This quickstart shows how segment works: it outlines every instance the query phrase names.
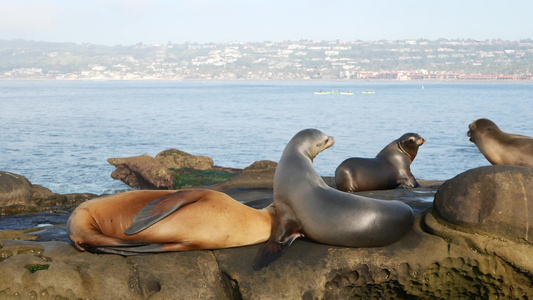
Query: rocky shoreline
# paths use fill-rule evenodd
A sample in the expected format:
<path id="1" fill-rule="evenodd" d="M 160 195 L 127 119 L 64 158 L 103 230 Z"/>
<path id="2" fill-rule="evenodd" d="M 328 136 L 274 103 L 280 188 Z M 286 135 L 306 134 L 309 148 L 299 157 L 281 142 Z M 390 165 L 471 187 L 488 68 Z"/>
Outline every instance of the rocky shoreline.
<path id="1" fill-rule="evenodd" d="M 297 240 L 281 258 L 264 270 L 254 272 L 251 265 L 260 245 L 219 250 L 166 253 L 132 257 L 83 253 L 74 249 L 68 241 L 64 227 L 69 214 L 80 203 L 98 195 L 90 194 L 57 195 L 42 187 L 33 185 L 22 176 L 0 171 L 0 201 L 13 203 L 0 209 L 0 299 L 50 299 L 54 298 L 121 299 L 215 298 L 220 299 L 338 299 L 350 298 L 441 299 L 533 298 L 533 181 L 533 169 L 507 166 L 488 166 L 468 171 L 446 182 L 419 180 L 421 188 L 364 192 L 358 194 L 381 199 L 398 199 L 410 205 L 417 215 L 412 231 L 394 245 L 376 248 L 346 248 L 318 244 L 308 240 Z M 263 162 L 261 168 L 253 168 L 225 181 L 207 187 L 224 191 L 237 200 L 258 209 L 272 203 L 272 188 L 267 185 L 276 166 Z M 329 185 L 333 184 L 332 178 L 324 178 Z M 4 230 L 9 223 L 12 229 Z"/>

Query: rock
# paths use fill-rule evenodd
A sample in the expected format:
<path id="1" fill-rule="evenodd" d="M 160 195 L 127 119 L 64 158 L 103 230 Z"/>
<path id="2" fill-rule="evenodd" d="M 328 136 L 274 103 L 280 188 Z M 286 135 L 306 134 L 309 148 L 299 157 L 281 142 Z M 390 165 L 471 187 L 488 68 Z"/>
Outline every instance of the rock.
<path id="1" fill-rule="evenodd" d="M 530 193 L 520 194 L 519 186 L 524 183 L 524 190 L 530 190 L 532 175 L 526 168 L 495 166 L 488 170 L 481 168 L 462 174 L 442 185 L 433 210 L 426 210 L 417 217 L 412 231 L 395 244 L 376 248 L 348 248 L 323 245 L 302 239 L 297 239 L 284 255 L 263 270 L 255 272 L 250 265 L 262 244 L 228 249 L 154 254 L 135 257 L 123 257 L 115 255 L 100 255 L 76 251 L 70 244 L 59 241 L 24 241 L 11 239 L 29 239 L 38 234 L 37 229 L 0 231 L 0 299 L 8 298 L 161 299 L 175 298 L 276 299 L 383 299 L 471 299 L 512 298 L 533 299 L 533 246 L 517 223 L 521 222 L 522 211 L 532 207 Z M 428 207 L 432 204 L 425 199 L 436 188 L 437 182 L 428 183 L 428 187 L 368 192 L 371 197 L 409 201 L 420 198 Z M 234 190 L 242 200 L 271 199 L 271 189 Z M 477 213 L 478 221 L 468 215 L 455 217 L 451 210 L 455 209 L 460 216 L 464 211 L 478 209 L 482 212 L 490 212 L 499 209 L 496 213 Z M 512 226 L 518 232 L 514 235 L 501 236 L 508 231 L 505 226 Z M 500 218 L 501 213 L 516 216 L 517 222 L 513 223 L 509 218 Z M 491 231 L 479 230 L 486 225 Z M 506 211 L 501 202 L 507 203 Z M 520 204 L 520 199 L 528 205 Z"/>
<path id="2" fill-rule="evenodd" d="M 452 225 L 456 225 L 466 229 L 506 239 L 511 239 L 532 244 L 533 240 L 533 168 L 514 166 L 486 166 L 467 171 L 445 182 L 438 190 L 435 196 L 434 209 L 442 219 Z"/>
<path id="3" fill-rule="evenodd" d="M 4 230 L 0 231 L 0 240 L 4 239 L 15 240 L 37 240 L 37 236 L 32 234 L 33 233 L 40 231 L 38 228 L 30 228 L 32 229 L 20 230 Z"/>
<path id="4" fill-rule="evenodd" d="M 225 287 L 214 256 L 210 251 L 203 251 L 175 254 L 152 255 L 126 258 L 114 255 L 96 255 L 78 252 L 68 244 L 55 242 L 29 243 L 20 241 L 5 243 L 0 251 L 0 299 L 19 296 L 24 299 L 55 299 L 59 297 L 70 299 L 147 299 L 154 296 L 160 299 L 218 299 L 229 298 L 225 293 L 229 289 Z"/>
<path id="5" fill-rule="evenodd" d="M 510 298 L 518 298 L 529 299 L 533 293 L 533 254 L 533 245 L 520 241 L 515 241 L 511 239 L 507 239 L 488 236 L 468 229 L 465 232 L 463 228 L 454 226 L 442 219 L 435 210 L 422 216 L 424 229 L 429 233 L 441 237 L 448 242 L 450 248 L 466 249 L 464 254 L 461 258 L 463 262 L 472 257 L 480 255 L 486 257 L 484 263 L 479 262 L 471 266 L 474 272 L 482 274 L 488 279 L 490 278 L 490 284 L 494 290 L 499 291 L 494 293 L 491 297 L 483 297 L 486 298 L 496 298 L 500 296 L 506 295 Z M 499 274 L 503 265 L 504 272 L 509 272 L 508 276 Z M 466 277 L 478 284 L 472 275 Z M 499 286 L 498 281 L 506 284 Z M 512 286 L 516 284 L 516 289 Z"/>
<path id="6" fill-rule="evenodd" d="M 144 155 L 124 158 L 109 158 L 108 162 L 116 167 L 116 170 L 112 172 L 111 177 L 122 181 L 130 187 L 144 189 L 174 189 L 174 177 L 173 172 L 169 169 L 183 169 L 208 170 L 213 168 L 213 160 L 206 156 L 197 156 L 175 149 L 168 149 L 157 154 L 155 158 L 148 155 Z"/>
<path id="7" fill-rule="evenodd" d="M 371 248 L 347 248 L 322 245 L 298 239 L 284 255 L 267 268 L 256 273 L 249 267 L 261 245 L 244 248 L 217 250 L 215 254 L 220 265 L 221 270 L 236 282 L 243 299 L 393 299 L 463 299 L 504 297 L 531 297 L 533 293 L 529 288 L 532 282 L 531 273 L 525 274 L 513 270 L 513 266 L 501 262 L 499 258 L 474 252 L 463 245 L 450 245 L 442 238 L 423 232 L 421 228 L 422 215 L 414 225 L 413 231 L 396 243 L 387 247 Z"/>
<path id="8" fill-rule="evenodd" d="M 233 189 L 259 189 L 266 188 L 271 189 L 273 186 L 273 179 L 277 163 L 272 161 L 257 161 L 244 169 L 241 173 L 223 182 L 205 187 L 206 188 L 221 191 L 225 191 Z"/>
<path id="9" fill-rule="evenodd" d="M 31 189 L 31 185 L 30 181 L 23 176 L 16 174 L 8 172 L 0 171 L 0 207 L 4 206 L 15 205 L 33 205 L 30 198 L 32 192 Z"/>
<path id="10" fill-rule="evenodd" d="M 23 176 L 8 172 L 0 171 L 0 215 L 11 215 L 56 210 L 56 208 L 50 208 L 56 206 L 61 206 L 64 208 L 70 208 L 92 198 L 98 197 L 98 195 L 87 193 L 66 194 L 64 195 L 54 193 L 48 188 L 38 185 L 34 185 L 27 179 Z"/>
<path id="11" fill-rule="evenodd" d="M 88 200 L 102 196 L 103 195 L 99 195 L 90 193 L 72 193 L 62 195 L 66 197 L 66 202 L 64 205 L 71 207 L 76 206 Z"/>
<path id="12" fill-rule="evenodd" d="M 250 265 L 261 245 L 209 251 L 176 252 L 132 257 L 123 257 L 115 255 L 99 255 L 76 251 L 71 245 L 61 242 L 0 241 L 0 298 L 19 296 L 24 298 L 49 297 L 111 299 L 225 298 L 234 299 L 393 299 L 468 299 L 513 298 L 532 299 L 533 268 L 525 262 L 516 261 L 517 266 L 484 250 L 474 249 L 463 239 L 442 238 L 424 231 L 446 233 L 452 236 L 475 235 L 467 233 L 454 234 L 454 230 L 439 223 L 431 213 L 425 213 L 418 217 L 411 232 L 395 244 L 377 248 L 348 248 L 323 245 L 300 239 L 296 240 L 283 256 L 265 269 L 255 272 Z M 517 249 L 515 241 L 504 241 L 478 235 L 489 246 L 495 243 L 508 257 Z M 523 253 L 531 255 L 532 246 L 522 243 Z"/>
<path id="13" fill-rule="evenodd" d="M 156 155 L 156 159 L 160 161 L 164 166 L 170 169 L 177 169 L 188 168 L 198 170 L 205 170 L 213 168 L 214 163 L 212 159 L 206 156 L 198 156 L 192 155 L 182 151 L 175 149 L 169 149 L 163 151 Z"/>
<path id="14" fill-rule="evenodd" d="M 253 163 L 249 166 L 244 169 L 244 171 L 248 171 L 251 172 L 259 170 L 259 171 L 264 170 L 271 170 L 276 168 L 277 167 L 277 163 L 273 161 L 263 160 L 261 161 L 257 161 Z"/>
<path id="15" fill-rule="evenodd" d="M 118 169 L 112 172 L 111 177 L 115 179 L 120 180 L 131 187 L 143 189 L 172 189 L 174 181 L 174 179 L 171 171 L 158 160 L 148 155 L 141 155 L 141 156 L 122 158 L 111 158 L 107 161 Z"/>
<path id="16" fill-rule="evenodd" d="M 224 181 L 235 176 L 243 170 L 239 170 L 235 171 L 232 169 L 223 168 L 219 167 L 213 167 L 213 169 L 203 170 L 196 170 L 187 168 L 185 169 L 172 169 L 174 177 L 174 189 L 191 188 L 199 187 L 204 188 L 207 186 L 219 183 Z"/>
<path id="17" fill-rule="evenodd" d="M 31 198 L 37 205 L 42 206 L 47 206 L 66 205 L 66 196 L 53 193 L 52 191 L 45 187 L 38 185 L 32 185 L 31 190 Z"/>
<path id="18" fill-rule="evenodd" d="M 53 193 L 53 192 L 49 189 L 40 185 L 36 185 L 32 184 L 31 187 L 31 193 L 30 197 L 35 201 L 51 198 L 49 197 L 53 197 L 58 194 Z"/>

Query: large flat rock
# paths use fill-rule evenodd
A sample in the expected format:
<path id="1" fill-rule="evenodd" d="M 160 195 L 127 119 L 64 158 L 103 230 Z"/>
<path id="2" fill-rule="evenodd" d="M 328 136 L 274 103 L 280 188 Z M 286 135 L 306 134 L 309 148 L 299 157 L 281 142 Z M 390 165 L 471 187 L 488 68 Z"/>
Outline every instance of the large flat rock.
<path id="1" fill-rule="evenodd" d="M 129 257 L 78 252 L 68 243 L 64 225 L 69 211 L 61 211 L 0 217 L 0 225 L 13 224 L 11 230 L 0 231 L 0 299 L 52 299 L 56 297 L 91 299 L 320 299 L 375 298 L 414 299 L 533 298 L 533 246 L 522 241 L 484 234 L 452 224 L 430 208 L 434 205 L 431 199 L 442 182 L 420 181 L 422 188 L 364 192 L 358 194 L 383 199 L 397 199 L 408 203 L 418 216 L 411 231 L 395 244 L 376 248 L 347 248 L 319 244 L 303 239 L 296 240 L 284 255 L 266 268 L 256 272 L 252 268 L 252 263 L 261 245 L 209 251 L 176 252 Z M 226 192 L 236 199 L 256 208 L 264 207 L 272 202 L 272 189 L 234 189 Z M 44 223 L 52 225 L 42 228 L 37 227 Z"/>
<path id="2" fill-rule="evenodd" d="M 323 299 L 369 298 L 422 299 L 440 298 L 449 299 L 496 298 L 533 298 L 533 292 L 530 288 L 533 281 L 533 266 L 522 264 L 519 268 L 504 257 L 490 250 L 474 247 L 468 236 L 480 238 L 468 233 L 453 234 L 452 230 L 441 224 L 430 211 L 419 216 L 410 233 L 393 245 L 376 248 L 348 248 L 323 245 L 304 240 L 297 240 L 282 257 L 261 271 L 253 271 L 252 262 L 261 245 L 211 251 L 178 252 L 129 257 L 114 255 L 103 255 L 79 252 L 65 242 L 41 242 L 4 240 L 0 241 L 0 299 L 13 297 L 49 299 L 58 296 L 69 298 L 100 299 Z M 484 245 L 493 245 L 524 257 L 533 255 L 532 246 L 519 248 L 513 241 L 495 240 L 489 237 L 482 237 Z M 47 265 L 47 269 L 30 272 L 29 268 Z M 429 229 L 433 234 L 423 231 Z"/>

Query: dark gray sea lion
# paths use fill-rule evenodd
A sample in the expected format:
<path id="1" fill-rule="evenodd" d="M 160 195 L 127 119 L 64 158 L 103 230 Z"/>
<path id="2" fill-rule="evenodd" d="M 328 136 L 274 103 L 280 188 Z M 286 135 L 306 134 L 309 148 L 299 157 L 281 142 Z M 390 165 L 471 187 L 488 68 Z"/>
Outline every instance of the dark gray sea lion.
<path id="1" fill-rule="evenodd" d="M 390 143 L 383 149 L 379 152 L 375 158 L 350 158 L 342 162 L 337 168 L 335 172 L 335 177 L 337 188 L 342 191 L 349 192 L 375 190 L 393 189 L 401 186 L 404 188 L 411 188 L 420 186 L 411 172 L 410 165 L 417 155 L 418 149 L 425 141 L 419 134 L 411 133 L 407 133 Z"/>
<path id="2" fill-rule="evenodd" d="M 313 159 L 322 151 L 334 144 L 334 139 L 315 129 L 306 129 L 296 134 L 286 146 L 274 175 L 274 200 L 276 215 L 273 219 L 271 236 L 267 243 L 260 249 L 254 261 L 253 268 L 258 270 L 268 265 L 284 253 L 296 238 L 304 236 L 320 243 L 340 246 L 355 247 L 375 247 L 388 245 L 394 243 L 407 233 L 412 226 L 414 218 L 413 212 L 409 206 L 399 201 L 378 200 L 343 192 L 328 186 L 322 179 L 313 167 Z"/>
<path id="3" fill-rule="evenodd" d="M 470 137 L 470 141 L 474 143 L 489 162 L 494 165 L 512 165 L 528 167 L 533 167 L 533 138 L 528 136 L 503 132 L 495 123 L 487 119 L 482 118 L 476 120 L 469 125 L 469 130 L 466 134 Z"/>
<path id="4" fill-rule="evenodd" d="M 111 253 L 123 255 L 132 255 L 143 253 L 227 248 L 254 244 L 266 241 L 270 237 L 271 225 L 271 215 L 274 211 L 272 205 L 260 211 L 247 206 L 220 192 L 199 189 L 173 190 L 143 190 L 120 193 L 87 201 L 78 206 L 69 218 L 67 226 L 68 235 L 78 250 L 100 253 Z"/>

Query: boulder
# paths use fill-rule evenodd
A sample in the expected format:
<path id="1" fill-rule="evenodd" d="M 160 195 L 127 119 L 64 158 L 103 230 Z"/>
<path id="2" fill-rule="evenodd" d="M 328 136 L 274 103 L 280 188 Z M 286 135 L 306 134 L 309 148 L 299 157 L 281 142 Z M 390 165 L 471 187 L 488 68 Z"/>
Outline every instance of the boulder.
<path id="1" fill-rule="evenodd" d="M 172 189 L 174 186 L 174 176 L 171 169 L 183 169 L 208 170 L 213 168 L 213 160 L 206 156 L 197 156 L 175 149 L 168 149 L 157 154 L 155 158 L 148 155 L 144 155 L 124 158 L 110 158 L 106 160 L 117 168 L 112 172 L 111 177 L 122 181 L 130 187 L 144 189 Z"/>
<path id="2" fill-rule="evenodd" d="M 54 193 L 49 189 L 40 185 L 32 184 L 31 187 L 31 193 L 30 197 L 35 201 L 46 199 L 51 198 L 49 197 L 53 197 L 57 194 Z"/>
<path id="3" fill-rule="evenodd" d="M 204 187 L 206 188 L 221 191 L 225 191 L 233 189 L 260 189 L 264 188 L 271 189 L 273 186 L 273 179 L 277 164 L 276 162 L 263 160 L 264 161 L 257 161 L 247 167 L 239 174 L 229 179 L 217 184 Z"/>
<path id="4" fill-rule="evenodd" d="M 47 206 L 66 205 L 66 196 L 57 194 L 53 192 L 47 188 L 39 185 L 32 185 L 31 190 L 31 198 L 37 205 L 42 206 Z"/>
<path id="5" fill-rule="evenodd" d="M 532 244 L 533 240 L 533 168 L 514 166 L 499 166 L 482 167 L 466 171 L 447 181 L 439 188 L 435 196 L 434 205 L 435 212 L 445 221 L 451 225 L 455 225 L 468 230 L 474 230 L 481 233 L 505 239 L 511 239 Z"/>
<path id="6" fill-rule="evenodd" d="M 177 169 L 188 168 L 198 170 L 207 170 L 212 168 L 214 164 L 213 160 L 209 157 L 205 156 L 200 156 L 192 155 L 188 153 L 175 149 L 169 149 L 161 152 L 157 154 L 155 158 L 161 162 L 164 166 L 170 169 Z"/>
<path id="7" fill-rule="evenodd" d="M 114 179 L 120 180 L 131 187 L 143 189 L 173 189 L 174 178 L 171 171 L 158 160 L 148 155 L 141 155 L 141 156 L 122 158 L 111 158 L 106 161 L 115 166 L 116 170 L 112 172 L 111 177 Z"/>
<path id="8" fill-rule="evenodd" d="M 55 206 L 72 207 L 92 198 L 98 197 L 98 195 L 89 193 L 61 194 L 54 193 L 49 189 L 40 185 L 32 184 L 28 179 L 23 176 L 8 172 L 0 171 L 0 214 L 9 214 L 7 215 L 39 212 L 45 210 L 50 210 L 50 207 Z"/>
<path id="9" fill-rule="evenodd" d="M 0 171 L 0 206 L 19 205 L 32 205 L 30 197 L 32 192 L 31 189 L 31 184 L 29 180 L 23 176 L 16 174 L 4 171 Z"/>

